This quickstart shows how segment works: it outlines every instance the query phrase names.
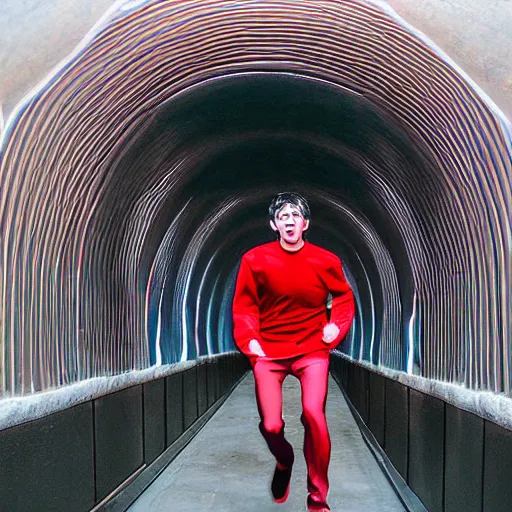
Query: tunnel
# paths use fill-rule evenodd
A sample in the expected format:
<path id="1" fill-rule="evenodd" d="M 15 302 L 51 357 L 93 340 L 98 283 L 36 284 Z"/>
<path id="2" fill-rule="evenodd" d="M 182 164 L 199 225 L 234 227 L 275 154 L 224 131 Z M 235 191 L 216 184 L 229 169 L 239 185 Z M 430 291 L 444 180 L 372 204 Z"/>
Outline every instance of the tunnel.
<path id="1" fill-rule="evenodd" d="M 355 295 L 357 315 L 345 340 L 331 354 L 331 373 L 358 426 L 406 509 L 422 506 L 429 510 L 510 510 L 512 465 L 511 338 L 511 128 L 506 105 L 498 107 L 482 87 L 433 41 L 399 16 L 400 1 L 180 1 L 98 2 L 105 14 L 92 20 L 78 43 L 21 96 L 9 96 L 0 147 L 1 298 L 0 319 L 0 510 L 122 510 L 122 498 L 164 469 L 243 384 L 251 368 L 233 343 L 231 309 L 240 257 L 253 247 L 276 239 L 268 223 L 268 202 L 277 192 L 293 190 L 309 198 L 312 216 L 306 239 L 339 255 Z M 69 497 L 72 482 L 80 483 L 80 491 Z"/>

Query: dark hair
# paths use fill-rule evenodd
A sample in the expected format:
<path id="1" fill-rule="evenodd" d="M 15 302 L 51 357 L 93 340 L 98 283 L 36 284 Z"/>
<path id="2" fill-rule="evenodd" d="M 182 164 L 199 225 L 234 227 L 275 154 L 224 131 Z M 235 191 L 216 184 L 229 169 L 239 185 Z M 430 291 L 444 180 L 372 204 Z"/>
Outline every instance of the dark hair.
<path id="1" fill-rule="evenodd" d="M 304 197 L 297 193 L 291 192 L 282 192 L 273 198 L 270 204 L 269 209 L 269 217 L 273 222 L 277 213 L 287 204 L 292 204 L 298 207 L 302 215 L 305 220 L 309 220 L 311 216 L 309 206 L 307 201 Z"/>

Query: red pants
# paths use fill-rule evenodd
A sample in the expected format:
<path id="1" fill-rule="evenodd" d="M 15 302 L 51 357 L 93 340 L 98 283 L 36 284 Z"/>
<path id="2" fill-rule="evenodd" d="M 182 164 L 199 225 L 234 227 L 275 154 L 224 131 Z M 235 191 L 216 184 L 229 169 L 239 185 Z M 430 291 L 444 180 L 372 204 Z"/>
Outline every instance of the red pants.
<path id="1" fill-rule="evenodd" d="M 256 398 L 259 413 L 261 420 L 259 428 L 271 452 L 279 463 L 288 468 L 294 462 L 293 448 L 284 437 L 284 422 L 282 418 L 282 384 L 286 376 L 290 374 L 298 378 L 301 386 L 303 411 L 301 418 L 305 431 L 303 448 L 308 472 L 307 486 L 309 491 L 308 502 L 309 510 L 328 508 L 326 501 L 329 486 L 328 477 L 328 467 L 330 459 L 331 445 L 325 414 L 325 408 L 328 386 L 329 352 L 320 351 L 284 360 L 274 360 L 259 358 L 252 364 L 255 378 Z"/>

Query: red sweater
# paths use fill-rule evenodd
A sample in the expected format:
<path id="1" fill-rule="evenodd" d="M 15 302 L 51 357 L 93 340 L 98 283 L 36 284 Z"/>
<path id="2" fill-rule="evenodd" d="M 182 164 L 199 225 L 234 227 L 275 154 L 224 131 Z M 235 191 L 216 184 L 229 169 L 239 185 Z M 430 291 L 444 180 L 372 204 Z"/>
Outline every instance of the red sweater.
<path id="1" fill-rule="evenodd" d="M 331 350 L 348 334 L 354 315 L 354 301 L 353 294 L 345 278 L 340 260 L 336 255 L 308 242 L 297 252 L 285 251 L 277 241 L 257 246 L 243 255 L 237 279 L 233 304 L 234 339 L 236 344 L 244 354 L 255 357 L 249 352 L 249 343 L 252 338 L 258 340 L 266 356 L 275 359 L 289 358 L 319 350 Z M 335 323 L 340 329 L 339 336 L 330 344 L 322 342 L 323 328 L 327 323 L 326 304 L 329 292 L 333 296 L 330 323 Z"/>

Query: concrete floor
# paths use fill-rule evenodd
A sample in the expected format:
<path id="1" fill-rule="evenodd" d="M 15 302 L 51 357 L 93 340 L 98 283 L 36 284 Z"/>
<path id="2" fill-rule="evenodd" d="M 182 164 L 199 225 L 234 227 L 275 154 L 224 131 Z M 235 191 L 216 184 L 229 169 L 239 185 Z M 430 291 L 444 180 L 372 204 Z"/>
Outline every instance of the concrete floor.
<path id="1" fill-rule="evenodd" d="M 300 385 L 294 377 L 288 377 L 284 384 L 284 414 L 287 438 L 294 447 L 296 455 L 290 495 L 286 503 L 279 505 L 272 502 L 269 487 L 275 463 L 258 430 L 258 416 L 255 404 L 253 375 L 249 374 L 201 431 L 130 508 L 130 512 L 192 512 L 260 512 L 264 511 L 297 512 L 306 510 L 306 469 L 302 452 L 303 428 L 300 422 Z M 331 377 L 327 405 L 327 415 L 332 441 L 332 453 L 329 476 L 330 482 L 329 504 L 333 512 L 349 511 L 360 512 L 377 511 L 381 512 L 404 511 L 403 507 L 362 438 L 359 430 L 336 384 Z"/>

